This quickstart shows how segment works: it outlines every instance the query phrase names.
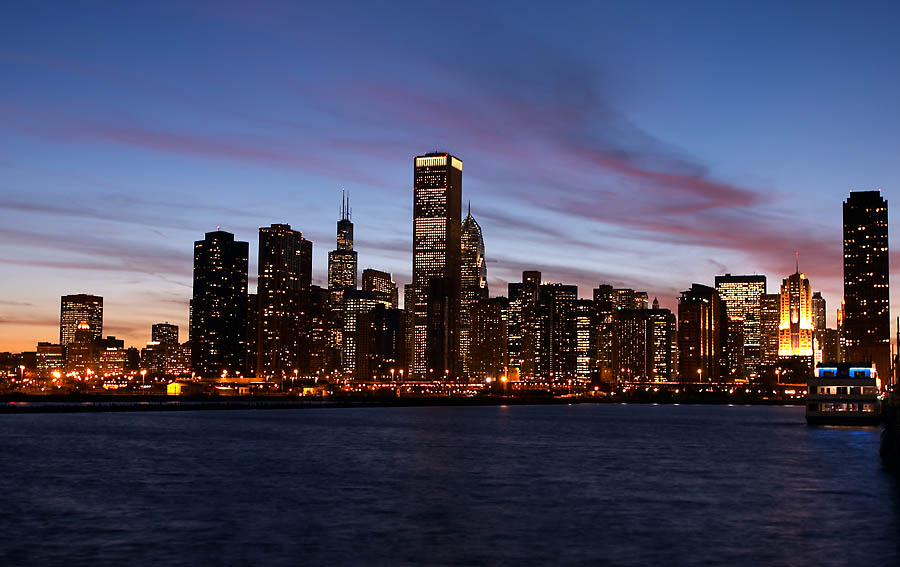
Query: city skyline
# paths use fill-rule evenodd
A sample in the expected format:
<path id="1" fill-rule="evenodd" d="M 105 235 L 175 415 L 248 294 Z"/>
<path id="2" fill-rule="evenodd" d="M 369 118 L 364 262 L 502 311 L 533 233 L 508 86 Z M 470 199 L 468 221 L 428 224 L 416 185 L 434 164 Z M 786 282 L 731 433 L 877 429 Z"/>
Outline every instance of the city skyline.
<path id="1" fill-rule="evenodd" d="M 186 330 L 191 276 L 190 243 L 219 226 L 255 246 L 257 227 L 286 222 L 313 242 L 313 283 L 325 286 L 339 191 L 345 187 L 353 197 L 359 267 L 390 272 L 400 287 L 410 282 L 411 157 L 434 148 L 451 152 L 467 164 L 463 202 L 471 201 L 486 242 L 489 285 L 497 296 L 526 269 L 540 270 L 546 280 L 578 285 L 582 298 L 600 283 L 645 290 L 674 312 L 679 293 L 696 281 L 710 285 L 718 274 L 767 274 L 771 287 L 792 271 L 797 250 L 802 270 L 827 301 L 830 328 L 842 296 L 840 203 L 850 190 L 884 189 L 888 201 L 899 173 L 895 158 L 900 119 L 884 97 L 896 86 L 895 39 L 876 30 L 891 20 L 825 5 L 813 18 L 787 26 L 766 22 L 748 8 L 670 13 L 663 5 L 649 21 L 623 7 L 565 7 L 548 17 L 572 21 L 571 37 L 596 48 L 596 57 L 553 40 L 551 31 L 533 27 L 538 13 L 508 14 L 462 6 L 452 21 L 471 30 L 493 26 L 512 47 L 478 38 L 467 47 L 454 40 L 425 39 L 422 31 L 377 46 L 393 63 L 364 69 L 356 58 L 372 32 L 328 39 L 341 17 L 312 10 L 309 20 L 322 28 L 289 33 L 278 21 L 298 16 L 285 5 L 247 19 L 235 13 L 162 5 L 156 8 L 127 7 L 84 24 L 94 33 L 92 42 L 72 44 L 68 23 L 97 13 L 64 6 L 46 17 L 47 38 L 26 35 L 37 15 L 14 12 L 9 20 L 27 24 L 4 29 L 0 58 L 5 94 L 0 107 L 0 167 L 4 172 L 0 349 L 29 350 L 58 334 L 58 300 L 63 294 L 88 293 L 104 297 L 104 332 L 140 346 L 147 340 L 151 323 L 167 320 Z M 666 18 L 672 20 L 672 53 L 638 46 L 636 30 L 661 32 Z M 760 29 L 781 42 L 743 55 L 723 48 L 730 33 L 747 43 Z M 226 65 L 188 39 L 199 28 L 214 47 L 231 48 L 238 66 Z M 684 80 L 675 81 L 666 65 L 703 47 L 711 61 L 680 69 Z M 315 64 L 308 54 L 317 41 L 331 48 L 331 70 Z M 382 30 L 409 28 L 400 9 L 379 16 Z M 137 44 L 182 51 L 183 57 L 165 64 Z M 609 40 L 594 40 L 586 22 L 608 19 Z M 232 33 L 256 46 L 257 54 L 241 50 L 223 38 Z M 721 24 L 697 41 L 688 36 L 712 20 Z M 439 73 L 429 64 L 452 53 L 447 73 Z M 237 70 L 255 79 L 256 91 L 236 83 Z M 836 46 L 829 29 L 840 20 L 845 39 Z M 251 253 L 249 289 L 256 290 L 257 257 Z M 784 56 L 783 69 L 763 64 L 774 51 Z M 293 55 L 299 62 L 292 73 L 276 74 Z M 147 36 L 140 19 L 153 19 L 157 35 Z M 771 109 L 791 118 L 789 127 L 768 116 Z M 158 30 L 172 31 L 171 46 L 163 46 Z M 189 75 L 200 68 L 209 85 Z M 353 82 L 343 76 L 348 70 L 360 70 Z M 420 39 L 423 50 L 405 49 Z M 694 82 L 710 92 L 692 91 Z"/>

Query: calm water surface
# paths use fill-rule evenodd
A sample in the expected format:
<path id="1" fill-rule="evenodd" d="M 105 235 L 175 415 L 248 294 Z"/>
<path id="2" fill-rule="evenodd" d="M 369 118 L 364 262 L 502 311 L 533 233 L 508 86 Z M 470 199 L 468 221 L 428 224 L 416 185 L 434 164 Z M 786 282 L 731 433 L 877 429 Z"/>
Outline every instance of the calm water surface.
<path id="1" fill-rule="evenodd" d="M 900 565 L 900 489 L 897 481 L 883 470 L 877 455 L 879 429 L 806 428 L 802 408 L 705 406 L 577 405 L 569 406 L 459 407 L 8 415 L 0 415 L 0 565 L 208 565 L 589 564 Z"/>

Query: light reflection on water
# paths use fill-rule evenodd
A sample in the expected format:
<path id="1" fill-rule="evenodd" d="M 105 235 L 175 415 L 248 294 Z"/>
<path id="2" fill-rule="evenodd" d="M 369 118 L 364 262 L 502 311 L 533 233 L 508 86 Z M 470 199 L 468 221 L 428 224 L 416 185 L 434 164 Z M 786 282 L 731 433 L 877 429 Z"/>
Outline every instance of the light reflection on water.
<path id="1" fill-rule="evenodd" d="M 801 407 L 585 404 L 579 405 L 0 415 L 0 494 L 0 564 L 118 565 L 281 564 L 699 564 L 884 565 L 900 563 L 897 481 L 882 470 L 877 454 L 880 429 L 806 428 Z"/>

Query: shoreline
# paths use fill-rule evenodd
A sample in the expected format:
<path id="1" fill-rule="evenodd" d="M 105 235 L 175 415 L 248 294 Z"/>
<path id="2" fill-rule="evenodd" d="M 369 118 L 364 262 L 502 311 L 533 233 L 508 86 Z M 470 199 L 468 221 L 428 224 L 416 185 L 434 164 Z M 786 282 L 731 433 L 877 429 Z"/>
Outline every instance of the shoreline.
<path id="1" fill-rule="evenodd" d="M 676 399 L 670 396 L 622 396 L 596 397 L 592 396 L 565 398 L 553 397 L 505 397 L 501 396 L 457 397 L 355 397 L 349 396 L 309 399 L 295 397 L 265 396 L 216 397 L 210 396 L 118 395 L 20 395 L 0 395 L 0 414 L 176 411 L 307 409 L 476 406 L 589 404 L 720 405 L 739 405 L 802 406 L 804 401 L 795 399 L 768 399 L 745 397 L 707 396 L 680 396 Z"/>

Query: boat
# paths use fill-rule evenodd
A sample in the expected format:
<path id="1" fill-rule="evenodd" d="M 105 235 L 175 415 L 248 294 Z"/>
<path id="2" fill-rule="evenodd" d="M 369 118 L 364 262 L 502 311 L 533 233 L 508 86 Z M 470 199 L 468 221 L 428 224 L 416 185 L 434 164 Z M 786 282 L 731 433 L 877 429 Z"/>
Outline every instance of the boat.
<path id="1" fill-rule="evenodd" d="M 874 365 L 847 363 L 818 363 L 814 377 L 808 378 L 806 404 L 806 420 L 809 425 L 879 425 L 881 418 L 881 384 Z"/>

